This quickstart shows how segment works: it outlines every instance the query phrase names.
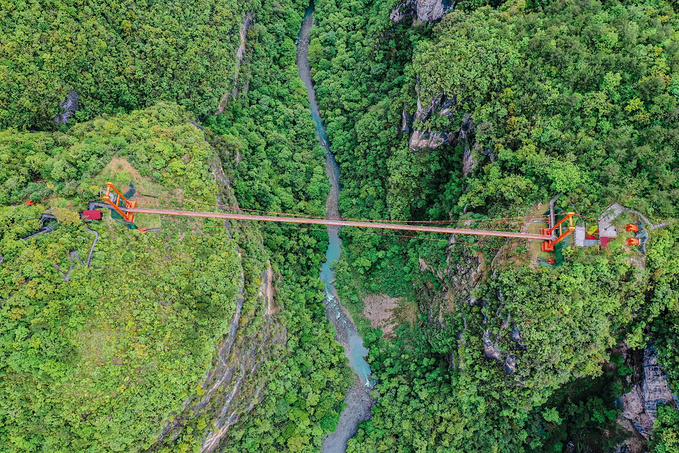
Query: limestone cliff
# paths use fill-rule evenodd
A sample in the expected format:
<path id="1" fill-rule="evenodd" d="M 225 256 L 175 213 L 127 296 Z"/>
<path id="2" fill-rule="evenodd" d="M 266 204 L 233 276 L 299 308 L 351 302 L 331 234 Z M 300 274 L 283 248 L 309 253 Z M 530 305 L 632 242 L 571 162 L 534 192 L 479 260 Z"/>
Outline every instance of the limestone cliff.
<path id="1" fill-rule="evenodd" d="M 54 124 L 67 124 L 68 119 L 72 118 L 75 114 L 78 109 L 78 103 L 79 95 L 74 91 L 70 91 L 66 98 L 58 105 L 62 108 L 62 112 L 57 114 L 53 121 Z"/>
<path id="2" fill-rule="evenodd" d="M 472 118 L 469 114 L 465 114 L 458 129 L 453 131 L 434 131 L 422 127 L 424 123 L 434 116 L 452 118 L 454 114 L 454 108 L 457 103 L 456 96 L 450 97 L 443 93 L 433 97 L 428 103 L 423 104 L 419 91 L 419 84 L 416 84 L 417 102 L 417 110 L 411 117 L 404 109 L 401 131 L 413 131 L 410 137 L 409 146 L 412 151 L 435 150 L 445 144 L 467 143 L 472 136 L 474 127 Z M 465 174 L 474 169 L 471 147 L 465 162 Z"/>
<path id="3" fill-rule="evenodd" d="M 412 17 L 414 21 L 425 22 L 434 22 L 440 20 L 447 12 L 453 8 L 455 3 L 447 0 L 406 0 L 391 11 L 390 19 L 397 24 L 408 17 Z"/>
<path id="4" fill-rule="evenodd" d="M 658 364 L 655 350 L 647 347 L 643 352 L 643 357 L 640 382 L 636 383 L 630 392 L 622 396 L 623 412 L 623 417 L 631 421 L 638 432 L 647 439 L 652 431 L 657 414 L 658 406 L 664 404 L 676 404 L 666 379 Z"/>

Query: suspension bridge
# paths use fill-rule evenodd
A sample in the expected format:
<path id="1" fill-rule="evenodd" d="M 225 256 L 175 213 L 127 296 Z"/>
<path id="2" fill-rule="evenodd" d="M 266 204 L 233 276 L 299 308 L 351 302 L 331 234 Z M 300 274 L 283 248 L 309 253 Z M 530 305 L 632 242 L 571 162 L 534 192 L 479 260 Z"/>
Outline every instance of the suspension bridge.
<path id="1" fill-rule="evenodd" d="M 293 224 L 312 224 L 339 227 L 351 227 L 390 230 L 469 235 L 491 237 L 500 237 L 542 241 L 542 251 L 553 251 L 555 245 L 572 233 L 575 228 L 573 220 L 574 213 L 568 213 L 557 223 L 541 230 L 540 233 L 533 233 L 510 231 L 469 228 L 457 228 L 371 221 L 365 221 L 273 215 L 263 215 L 217 212 L 209 212 L 146 208 L 137 207 L 136 201 L 129 201 L 112 183 L 108 183 L 102 199 L 127 222 L 133 223 L 136 214 L 149 214 L 201 218 L 215 218 L 229 220 L 264 222 L 273 222 Z"/>
<path id="2" fill-rule="evenodd" d="M 129 214 L 151 214 L 177 216 L 192 217 L 216 218 L 232 220 L 274 222 L 301 224 L 312 224 L 343 227 L 351 227 L 424 232 L 451 234 L 459 234 L 541 240 L 551 240 L 551 235 L 504 231 L 487 230 L 481 229 L 440 227 L 374 222 L 296 217 L 274 216 L 209 212 L 140 208 L 123 208 Z"/>

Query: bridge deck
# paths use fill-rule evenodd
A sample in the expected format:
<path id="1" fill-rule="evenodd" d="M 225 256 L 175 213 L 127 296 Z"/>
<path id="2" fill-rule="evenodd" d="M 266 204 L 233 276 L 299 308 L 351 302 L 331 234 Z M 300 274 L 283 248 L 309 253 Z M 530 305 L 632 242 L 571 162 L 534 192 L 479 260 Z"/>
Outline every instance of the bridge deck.
<path id="1" fill-rule="evenodd" d="M 204 212 L 141 208 L 128 208 L 123 210 L 131 213 L 146 214 L 153 214 L 192 217 L 217 218 L 231 220 L 277 222 L 299 224 L 315 224 L 341 227 L 345 226 L 352 227 L 409 231 L 414 231 L 449 234 L 458 234 L 526 239 L 537 240 L 550 240 L 551 236 L 547 235 L 527 233 L 463 228 L 454 228 L 386 223 L 327 219 L 254 215 L 211 212 Z"/>

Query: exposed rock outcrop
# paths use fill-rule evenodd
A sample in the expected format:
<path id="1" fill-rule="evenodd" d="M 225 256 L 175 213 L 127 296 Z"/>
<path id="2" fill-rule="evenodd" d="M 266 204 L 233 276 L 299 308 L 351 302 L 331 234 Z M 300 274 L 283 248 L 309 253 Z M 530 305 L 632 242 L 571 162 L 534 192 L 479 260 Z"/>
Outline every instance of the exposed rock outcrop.
<path id="1" fill-rule="evenodd" d="M 400 131 L 401 132 L 407 133 L 407 134 L 411 132 L 412 125 L 413 119 L 413 115 L 409 114 L 406 110 L 405 107 L 402 112 L 402 121 Z"/>
<path id="2" fill-rule="evenodd" d="M 247 33 L 254 23 L 254 12 L 248 12 L 245 16 L 239 32 L 240 38 L 240 43 L 237 49 L 236 54 L 235 66 L 233 78 L 233 88 L 231 92 L 226 91 L 219 105 L 217 112 L 218 114 L 222 114 L 229 100 L 238 96 L 239 92 L 238 84 L 240 73 L 240 67 L 243 61 L 245 51 L 247 43 Z M 247 82 L 243 88 L 243 92 L 247 92 L 249 88 L 249 84 Z"/>
<path id="3" fill-rule="evenodd" d="M 487 358 L 492 360 L 501 361 L 501 352 L 497 346 L 497 344 L 492 342 L 490 338 L 490 331 L 486 330 L 483 336 L 482 342 L 484 350 L 484 354 Z"/>
<path id="4" fill-rule="evenodd" d="M 439 20 L 449 11 L 454 7 L 455 3 L 447 0 L 406 0 L 391 11 L 390 19 L 396 24 L 411 16 L 414 21 L 425 22 L 434 22 Z"/>
<path id="5" fill-rule="evenodd" d="M 444 273 L 439 279 L 446 283 L 445 292 L 450 293 L 447 298 L 452 300 L 455 304 L 466 303 L 473 305 L 478 301 L 473 298 L 472 293 L 483 280 L 485 273 L 486 260 L 482 253 L 474 253 L 468 250 L 463 250 L 460 257 L 456 259 L 449 255 L 447 257 L 447 267 Z"/>
<path id="6" fill-rule="evenodd" d="M 235 300 L 235 312 L 229 323 L 229 329 L 216 347 L 212 363 L 199 390 L 184 401 L 183 408 L 168 419 L 156 442 L 148 451 L 159 451 L 174 444 L 191 421 L 203 417 L 210 421 L 210 428 L 201 447 L 202 453 L 209 453 L 216 450 L 232 426 L 262 401 L 264 388 L 271 376 L 261 370 L 269 362 L 275 362 L 279 357 L 275 355 L 275 344 L 285 344 L 287 332 L 276 312 L 277 303 L 274 282 L 276 277 L 269 263 L 260 263 L 240 250 L 246 241 L 251 241 L 263 249 L 263 245 L 258 239 L 242 236 L 234 246 L 234 251 L 238 258 L 238 266 L 240 270 L 238 290 Z M 231 182 L 219 160 L 215 158 L 209 165 L 218 189 L 217 203 L 220 209 L 239 204 L 230 188 Z M 238 222 L 226 220 L 224 226 L 232 238 L 240 227 Z"/>
<path id="7" fill-rule="evenodd" d="M 467 141 L 471 136 L 473 129 L 473 122 L 470 115 L 466 114 L 457 130 L 453 132 L 422 130 L 415 129 L 410 137 L 409 146 L 412 151 L 434 150 L 445 144 L 462 143 Z M 420 123 L 425 122 L 430 119 L 433 115 L 437 115 L 452 118 L 455 112 L 453 108 L 457 101 L 455 97 L 449 97 L 443 93 L 436 96 L 425 106 L 422 102 L 419 93 L 419 86 L 416 84 L 417 98 L 417 109 L 413 117 L 414 121 Z M 470 149 L 466 158 L 467 173 L 473 169 L 475 163 L 474 158 L 474 151 Z M 402 126 L 402 131 L 411 129 L 407 122 L 406 112 L 404 110 Z"/>
<path id="8" fill-rule="evenodd" d="M 467 141 L 468 137 L 472 130 L 472 120 L 470 114 L 465 114 L 463 121 L 458 131 L 458 137 L 457 137 L 459 141 Z"/>
<path id="9" fill-rule="evenodd" d="M 416 92 L 418 92 L 417 103 L 417 110 L 415 114 L 415 119 L 421 121 L 427 121 L 436 111 L 441 116 L 452 117 L 453 113 L 453 107 L 456 103 L 456 98 L 450 98 L 443 93 L 436 96 L 428 103 L 426 107 L 422 104 L 419 93 L 419 85 L 416 85 Z M 469 120 L 471 116 L 467 115 L 465 117 L 465 121 Z"/>
<path id="10" fill-rule="evenodd" d="M 510 354 L 506 357 L 505 361 L 504 366 L 505 373 L 509 375 L 514 373 L 516 370 L 516 359 L 514 355 Z"/>
<path id="11" fill-rule="evenodd" d="M 645 405 L 640 385 L 635 385 L 629 393 L 625 394 L 622 398 L 623 408 L 624 406 L 623 416 L 631 421 L 637 431 L 647 438 L 653 427 L 653 419 L 644 411 Z"/>
<path id="12" fill-rule="evenodd" d="M 79 95 L 74 91 L 70 91 L 67 97 L 58 105 L 63 109 L 62 113 L 57 114 L 53 121 L 53 124 L 67 124 L 68 119 L 72 118 L 75 114 L 78 109 L 78 103 Z"/>
<path id="13" fill-rule="evenodd" d="M 468 138 L 473 128 L 471 120 L 466 115 L 459 129 L 451 133 L 445 132 L 414 130 L 410 138 L 409 147 L 412 151 L 417 151 L 434 150 L 445 144 L 451 144 L 464 143 Z M 472 149 L 467 157 L 466 167 L 468 172 L 473 170 L 475 163 L 473 150 Z"/>
<path id="14" fill-rule="evenodd" d="M 644 400 L 644 409 L 654 421 L 657 417 L 657 408 L 659 405 L 671 403 L 675 400 L 670 389 L 666 378 L 658 363 L 655 350 L 651 348 L 647 348 L 644 352 L 643 367 L 642 395 Z"/>
<path id="15" fill-rule="evenodd" d="M 622 416 L 631 421 L 636 430 L 647 439 L 652 430 L 657 414 L 658 406 L 664 404 L 676 404 L 664 374 L 658 364 L 656 354 L 653 348 L 644 349 L 641 376 L 641 381 L 633 386 L 632 391 L 622 396 L 623 412 Z"/>
<path id="16" fill-rule="evenodd" d="M 444 144 L 450 144 L 453 136 L 450 134 L 415 130 L 410 137 L 409 148 L 413 151 L 435 150 Z"/>
<path id="17" fill-rule="evenodd" d="M 468 174 L 472 173 L 475 168 L 477 161 L 476 157 L 477 157 L 476 153 L 469 147 L 465 149 L 463 156 L 462 171 L 463 177 L 467 177 Z"/>

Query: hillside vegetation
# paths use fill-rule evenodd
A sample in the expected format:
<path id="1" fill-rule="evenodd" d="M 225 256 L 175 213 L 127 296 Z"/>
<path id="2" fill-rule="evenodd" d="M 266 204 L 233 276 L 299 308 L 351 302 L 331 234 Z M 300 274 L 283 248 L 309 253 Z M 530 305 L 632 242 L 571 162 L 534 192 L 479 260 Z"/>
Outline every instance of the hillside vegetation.
<path id="1" fill-rule="evenodd" d="M 296 227 L 264 229 L 209 221 L 187 222 L 138 216 L 139 226 L 162 226 L 143 235 L 108 222 L 92 226 L 101 234 L 90 269 L 76 262 L 68 283 L 52 264 L 67 273 L 73 250 L 85 260 L 93 237 L 78 221 L 26 242 L 16 239 L 36 231 L 42 211 L 74 213 L 96 198 L 107 179 L 124 189 L 131 180 L 150 197 L 137 198 L 139 204 L 209 211 L 220 202 L 252 209 L 323 214 L 328 185 L 324 175 L 323 152 L 315 140 L 306 94 L 296 72 L 294 43 L 305 6 L 299 2 L 244 6 L 257 11 L 239 75 L 240 97 L 227 99 L 224 115 L 206 118 L 204 128 L 196 119 L 215 110 L 224 93 L 233 91 L 235 47 L 245 7 L 226 4 L 126 4 L 133 26 L 126 32 L 113 25 L 121 13 L 93 2 L 75 10 L 61 3 L 50 9 L 41 3 L 18 9 L 2 24 L 9 31 L 3 39 L 28 38 L 26 30 L 31 21 L 43 22 L 45 31 L 20 52 L 4 47 L 9 80 L 24 80 L 29 72 L 37 78 L 30 88 L 8 84 L 0 95 L 6 129 L 0 132 L 0 205 L 4 206 L 2 311 L 13 321 L 4 324 L 2 387 L 6 395 L 0 413 L 0 443 L 12 451 L 38 450 L 77 451 L 100 448 L 105 451 L 199 451 L 210 438 L 222 449 L 237 451 L 262 449 L 300 451 L 319 448 L 323 434 L 334 430 L 350 372 L 322 308 L 323 290 L 317 275 L 328 234 Z M 90 31 L 93 22 L 103 21 L 99 53 L 89 52 L 90 41 L 81 40 L 73 51 L 83 53 L 78 66 L 66 64 L 75 55 L 49 46 L 44 53 L 62 66 L 19 64 L 20 59 L 46 44 L 45 37 L 70 40 L 65 23 Z M 67 128 L 54 132 L 29 132 L 25 128 L 50 128 L 59 103 L 71 88 L 79 91 L 79 109 Z M 232 356 L 223 363 L 215 353 L 240 315 Z M 211 393 L 205 372 L 219 368 L 226 373 L 218 390 L 199 410 L 195 404 Z M 272 302 L 263 301 L 262 279 L 273 274 Z M 219 427 L 232 414 L 239 423 L 222 433 Z M 144 44 L 148 32 L 159 36 L 155 46 Z M 107 59 L 107 55 L 128 55 L 131 60 Z M 23 295 L 25 291 L 41 295 L 35 302 Z M 33 207 L 17 206 L 30 199 L 39 204 Z M 17 99 L 31 108 L 20 113 Z M 52 81 L 44 91 L 38 79 Z M 54 361 L 56 372 L 42 372 Z M 128 71 L 130 61 L 136 64 L 134 75 Z M 236 307 L 243 297 L 242 313 Z"/>
<path id="2" fill-rule="evenodd" d="M 153 444 L 163 423 L 199 387 L 214 353 L 215 345 L 228 329 L 243 272 L 234 240 L 217 222 L 207 221 L 193 225 L 194 234 L 186 234 L 186 226 L 175 224 L 157 234 L 131 233 L 122 223 L 92 223 L 99 236 L 89 268 L 86 262 L 95 233 L 86 230 L 66 198 L 52 198 L 49 202 L 60 223 L 54 232 L 22 241 L 40 227 L 39 218 L 48 205 L 2 207 L 1 215 L 0 247 L 4 261 L 0 267 L 1 327 L 1 367 L 0 439 L 8 451 L 87 451 L 97 446 L 107 451 L 137 451 Z M 3 150 L 19 164 L 6 170 L 41 177 L 40 183 L 14 184 L 16 191 L 3 194 L 9 200 L 31 187 L 62 191 L 77 183 L 96 191 L 101 181 L 92 178 L 105 161 L 122 148 L 135 151 L 133 159 L 147 176 L 151 169 L 144 166 L 151 160 L 166 158 L 182 164 L 182 172 L 170 163 L 157 168 L 172 170 L 156 174 L 163 187 L 194 191 L 192 183 L 204 188 L 194 195 L 208 194 L 211 184 L 207 169 L 211 149 L 202 132 L 189 123 L 185 112 L 176 106 L 162 105 L 126 116 L 83 123 L 64 134 L 3 132 Z M 84 199 L 70 194 L 71 203 Z"/>
<path id="3" fill-rule="evenodd" d="M 632 5 L 614 2 L 552 2 L 544 7 L 508 1 L 497 9 L 464 3 L 436 25 L 410 26 L 408 19 L 395 26 L 388 18 L 392 2 L 365 3 L 317 1 L 318 28 L 310 48 L 321 109 L 343 174 L 342 213 L 348 217 L 436 220 L 479 219 L 537 213 L 535 205 L 563 192 L 560 204 L 595 218 L 613 200 L 625 203 L 655 219 L 672 220 L 677 216 L 679 61 L 678 18 L 670 6 L 653 2 Z M 563 450 L 570 440 L 580 448 L 611 449 L 624 439 L 614 422 L 620 410 L 614 400 L 629 390 L 621 360 L 613 348 L 623 342 L 637 348 L 654 343 L 676 392 L 676 357 L 677 273 L 671 248 L 677 245 L 677 227 L 653 231 L 647 259 L 615 240 L 606 250 L 567 249 L 565 265 L 558 270 L 531 266 L 529 250 L 522 243 L 458 238 L 449 246 L 421 238 L 408 240 L 344 234 L 343 254 L 338 271 L 338 286 L 358 316 L 365 293 L 386 293 L 418 304 L 418 320 L 414 325 L 402 324 L 395 339 L 385 339 L 365 323 L 362 330 L 371 348 L 371 365 L 378 381 L 373 419 L 363 424 L 348 451 L 526 451 Z M 674 441 L 669 421 L 677 409 L 663 410 L 656 448 L 664 452 Z M 511 353 L 518 364 L 512 374 L 484 355 L 485 340 L 505 358 Z M 414 130 L 441 136 L 443 144 L 411 150 L 409 140 Z M 488 224 L 518 230 L 523 221 Z M 525 349 L 510 338 L 515 328 Z M 463 161 L 473 168 L 463 176 Z"/>
<path id="4" fill-rule="evenodd" d="M 52 120 L 63 111 L 59 105 L 72 91 L 77 93 L 79 109 L 75 114 L 75 121 L 87 120 L 103 113 L 118 113 L 146 107 L 160 100 L 177 102 L 199 115 L 204 116 L 215 112 L 224 93 L 231 89 L 235 50 L 239 43 L 240 9 L 237 0 L 216 0 L 154 2 L 131 0 L 116 2 L 57 0 L 25 1 L 3 2 L 0 21 L 0 127 L 38 128 L 45 129 L 52 127 Z"/>
<path id="5" fill-rule="evenodd" d="M 548 199 L 550 194 L 562 192 L 583 212 L 604 207 L 610 200 L 622 200 L 648 214 L 664 217 L 677 216 L 679 124 L 677 99 L 679 95 L 679 21 L 670 8 L 651 5 L 626 6 L 619 4 L 603 5 L 597 2 L 555 2 L 541 13 L 526 13 L 514 4 L 499 12 L 484 8 L 469 14 L 454 12 L 435 28 L 434 38 L 419 47 L 413 65 L 422 104 L 429 105 L 436 96 L 445 96 L 454 101 L 445 116 L 436 112 L 425 121 L 415 121 L 416 129 L 452 131 L 459 128 L 467 113 L 476 125 L 473 146 L 484 171 L 474 174 L 466 193 L 456 202 L 468 208 L 524 204 Z M 478 154 L 490 150 L 496 158 L 493 163 Z"/>
<path id="6" fill-rule="evenodd" d="M 136 185 L 139 205 L 199 210 L 242 209 L 323 216 L 329 187 L 324 167 L 325 152 L 316 140 L 306 92 L 295 63 L 296 43 L 307 2 L 300 1 L 0 0 L 0 451 L 312 452 L 321 450 L 324 436 L 336 429 L 352 375 L 325 312 L 319 271 L 329 236 L 319 228 L 137 216 L 137 227 L 158 227 L 145 233 L 111 218 L 85 225 L 77 216 L 110 180 L 123 190 Z M 407 16 L 396 24 L 390 17 L 397 0 L 316 0 L 308 54 L 320 108 L 341 173 L 340 211 L 345 218 L 477 223 L 488 228 L 539 231 L 540 226 L 521 217 L 543 215 L 548 200 L 560 192 L 559 207 L 592 217 L 576 219 L 591 228 L 604 208 L 616 200 L 667 226 L 651 231 L 646 255 L 619 236 L 605 248 L 565 248 L 562 267 L 538 266 L 539 245 L 501 239 L 363 234 L 345 227 L 336 285 L 363 336 L 376 382 L 372 415 L 349 442 L 349 452 L 546 451 L 612 451 L 631 435 L 615 422 L 621 417 L 620 399 L 637 376 L 628 356 L 652 345 L 676 395 L 679 391 L 679 227 L 679 19 L 676 2 L 470 0 L 459 2 L 437 23 L 418 22 Z M 399 326 L 387 337 L 362 316 L 365 295 L 397 297 L 405 315 L 393 315 Z M 657 453 L 677 451 L 679 411 L 671 405 L 660 407 L 654 431 L 642 447 Z M 41 214 L 56 214 L 53 232 L 22 240 L 40 229 Z M 619 229 L 638 218 L 626 212 L 618 219 Z"/>

